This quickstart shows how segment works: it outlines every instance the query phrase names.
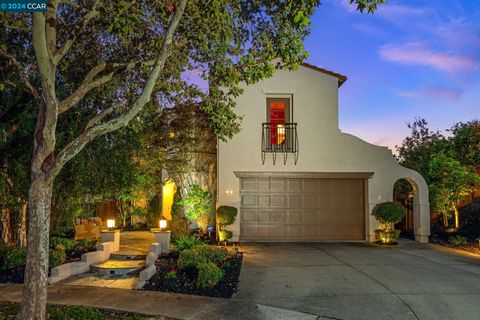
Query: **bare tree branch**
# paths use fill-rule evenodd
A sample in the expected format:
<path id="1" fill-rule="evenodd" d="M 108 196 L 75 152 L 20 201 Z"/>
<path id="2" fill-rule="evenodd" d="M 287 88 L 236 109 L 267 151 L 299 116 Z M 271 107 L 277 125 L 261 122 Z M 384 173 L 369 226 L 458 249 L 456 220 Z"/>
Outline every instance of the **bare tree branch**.
<path id="1" fill-rule="evenodd" d="M 101 0 L 95 0 L 95 1 L 91 9 L 85 15 L 82 20 L 80 24 L 76 26 L 76 27 L 72 33 L 70 38 L 66 41 L 60 49 L 58 49 L 53 59 L 54 64 L 58 64 L 62 59 L 69 51 L 79 35 L 91 21 L 93 19 L 99 15 L 98 7 Z M 74 4 L 71 1 L 65 0 L 60 0 L 60 3 L 66 3 L 72 5 Z"/>
<path id="2" fill-rule="evenodd" d="M 95 116 L 88 121 L 85 129 L 88 129 L 92 127 L 97 124 L 107 116 L 116 110 L 126 105 L 126 101 L 124 101 L 118 105 L 115 105 L 108 108 L 99 113 L 97 116 Z"/>
<path id="3" fill-rule="evenodd" d="M 21 63 L 12 55 L 0 48 L 0 54 L 4 56 L 12 62 L 18 70 L 20 76 L 24 84 L 26 91 L 33 95 L 33 96 L 38 103 L 39 101 L 40 103 L 41 97 L 38 91 L 33 87 L 28 78 L 28 73 L 23 67 Z"/>
<path id="4" fill-rule="evenodd" d="M 84 98 L 87 93 L 96 88 L 111 81 L 116 75 L 130 70 L 139 65 L 147 65 L 145 66 L 153 65 L 153 61 L 148 61 L 144 62 L 116 63 L 111 63 L 103 62 L 92 68 L 87 74 L 82 82 L 76 90 L 70 95 L 59 103 L 59 114 L 63 113 L 71 108 Z M 99 75 L 103 72 L 107 72 L 100 76 Z"/>
<path id="5" fill-rule="evenodd" d="M 68 144 L 59 152 L 54 165 L 48 174 L 52 179 L 59 173 L 63 166 L 81 151 L 89 142 L 98 137 L 117 130 L 127 125 L 143 108 L 146 104 L 150 102 L 152 93 L 161 72 L 170 53 L 170 49 L 173 41 L 173 36 L 185 9 L 188 0 L 180 0 L 176 8 L 176 10 L 167 30 L 160 52 L 150 73 L 149 77 L 142 92 L 129 110 L 117 117 L 104 123 L 100 123 L 86 129 L 76 138 Z"/>

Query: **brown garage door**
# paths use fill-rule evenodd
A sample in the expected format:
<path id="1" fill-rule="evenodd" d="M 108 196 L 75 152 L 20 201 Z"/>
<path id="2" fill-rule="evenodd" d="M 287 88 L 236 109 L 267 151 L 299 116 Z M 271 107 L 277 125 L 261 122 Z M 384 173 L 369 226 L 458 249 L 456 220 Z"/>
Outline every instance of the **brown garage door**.
<path id="1" fill-rule="evenodd" d="M 241 210 L 241 229 L 240 240 L 245 241 L 308 241 L 331 240 L 363 240 L 365 225 L 365 179 L 325 178 L 240 178 Z"/>

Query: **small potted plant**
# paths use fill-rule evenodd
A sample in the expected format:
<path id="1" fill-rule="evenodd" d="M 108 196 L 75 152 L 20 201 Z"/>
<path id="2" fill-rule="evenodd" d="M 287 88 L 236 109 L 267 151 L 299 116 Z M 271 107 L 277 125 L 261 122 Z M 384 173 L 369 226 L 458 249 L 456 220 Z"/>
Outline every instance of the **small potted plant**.
<path id="1" fill-rule="evenodd" d="M 375 230 L 375 234 L 377 239 L 383 244 L 392 244 L 396 242 L 400 235 L 400 230 L 394 230 L 394 224 L 400 222 L 406 214 L 406 209 L 401 203 L 397 202 L 384 202 L 379 204 L 374 208 L 372 213 L 380 224 L 380 228 Z"/>

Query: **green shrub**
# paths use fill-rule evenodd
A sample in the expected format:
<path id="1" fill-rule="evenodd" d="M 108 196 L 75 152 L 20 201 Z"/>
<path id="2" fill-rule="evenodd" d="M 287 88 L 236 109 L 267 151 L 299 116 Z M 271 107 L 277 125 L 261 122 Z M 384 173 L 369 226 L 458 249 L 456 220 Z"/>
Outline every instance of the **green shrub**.
<path id="1" fill-rule="evenodd" d="M 74 240 L 68 238 L 58 237 L 51 237 L 49 241 L 49 245 L 50 249 L 55 249 L 57 248 L 59 244 L 63 245 L 64 249 L 66 252 L 70 252 L 74 251 L 75 247 L 76 244 Z"/>
<path id="2" fill-rule="evenodd" d="M 65 307 L 55 306 L 48 306 L 47 311 L 49 314 L 49 319 L 52 320 L 100 320 L 105 319 L 104 315 L 98 310 L 90 307 L 69 305 Z"/>
<path id="3" fill-rule="evenodd" d="M 2 267 L 2 269 L 7 270 L 12 269 L 18 267 L 25 266 L 26 262 L 27 253 L 26 249 L 14 246 L 9 246 L 11 247 L 8 247 L 5 255 Z"/>
<path id="4" fill-rule="evenodd" d="M 373 210 L 373 214 L 380 223 L 385 224 L 399 223 L 406 214 L 406 209 L 401 203 L 395 202 L 384 202 L 377 205 Z"/>
<path id="5" fill-rule="evenodd" d="M 195 246 L 203 244 L 203 242 L 198 238 L 194 236 L 186 235 L 188 236 L 182 236 L 182 235 L 175 238 L 176 248 L 177 251 L 180 252 L 185 251 L 183 250 L 189 249 Z"/>
<path id="6" fill-rule="evenodd" d="M 459 235 L 455 235 L 457 236 L 452 236 L 448 238 L 449 243 L 455 246 L 464 245 L 466 245 L 468 243 L 467 238 Z"/>
<path id="7" fill-rule="evenodd" d="M 178 260 L 178 264 L 180 268 L 184 269 L 193 267 L 198 268 L 199 265 L 204 263 L 211 262 L 218 264 L 223 263 L 226 259 L 228 255 L 227 250 L 223 248 L 213 246 L 203 245 L 199 245 L 189 249 L 187 249 L 181 252 Z"/>
<path id="8" fill-rule="evenodd" d="M 49 252 L 49 267 L 55 267 L 62 264 L 66 259 L 66 254 L 64 250 L 60 249 L 50 249 Z"/>
<path id="9" fill-rule="evenodd" d="M 202 288 L 211 288 L 215 286 L 220 280 L 223 276 L 223 271 L 215 264 L 211 262 L 201 263 L 198 267 L 197 287 Z"/>
<path id="10" fill-rule="evenodd" d="M 177 277 L 177 272 L 174 270 L 172 270 L 166 273 L 164 278 L 167 279 L 176 279 Z"/>
<path id="11" fill-rule="evenodd" d="M 203 190 L 201 186 L 196 184 L 190 186 L 187 196 L 183 199 L 177 202 L 178 205 L 184 206 L 185 210 L 185 215 L 189 220 L 197 222 L 202 232 L 206 233 L 208 224 L 210 219 L 210 215 L 214 210 L 213 206 L 214 194 L 211 192 Z"/>
<path id="12" fill-rule="evenodd" d="M 226 226 L 226 225 L 230 225 L 234 223 L 237 215 L 238 211 L 236 207 L 228 206 L 221 206 L 217 208 L 217 216 L 216 214 L 218 224 Z"/>
<path id="13" fill-rule="evenodd" d="M 83 239 L 75 241 L 74 252 L 78 253 L 76 254 L 81 254 L 89 252 L 94 251 L 96 250 L 97 240 L 93 239 Z"/>
<path id="14" fill-rule="evenodd" d="M 381 241 L 384 244 L 391 244 L 395 243 L 398 239 L 400 235 L 401 231 L 400 230 L 386 229 L 376 229 L 374 231 L 377 239 Z"/>
<path id="15" fill-rule="evenodd" d="M 231 231 L 225 230 L 220 230 L 219 233 L 219 241 L 222 242 L 227 241 L 227 240 L 232 238 L 233 234 Z"/>

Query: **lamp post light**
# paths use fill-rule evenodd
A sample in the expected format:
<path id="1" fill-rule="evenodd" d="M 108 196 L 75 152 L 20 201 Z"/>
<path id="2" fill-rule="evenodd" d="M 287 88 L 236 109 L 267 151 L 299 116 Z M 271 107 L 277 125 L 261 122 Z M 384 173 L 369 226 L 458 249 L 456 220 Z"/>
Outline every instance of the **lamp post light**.
<path id="1" fill-rule="evenodd" d="M 115 228 L 115 219 L 108 219 L 107 222 L 107 228 L 110 230 Z"/>
<path id="2" fill-rule="evenodd" d="M 162 217 L 159 221 L 159 228 L 152 228 L 151 231 L 153 234 L 156 242 L 160 244 L 160 248 L 161 252 L 165 252 L 169 250 L 170 246 L 171 236 L 171 231 L 166 231 L 167 225 L 167 220 Z"/>
<path id="3" fill-rule="evenodd" d="M 167 227 L 167 220 L 163 219 L 160 219 L 159 222 L 159 227 L 161 231 L 165 231 Z"/>

